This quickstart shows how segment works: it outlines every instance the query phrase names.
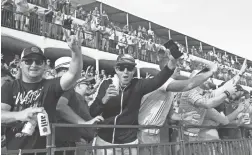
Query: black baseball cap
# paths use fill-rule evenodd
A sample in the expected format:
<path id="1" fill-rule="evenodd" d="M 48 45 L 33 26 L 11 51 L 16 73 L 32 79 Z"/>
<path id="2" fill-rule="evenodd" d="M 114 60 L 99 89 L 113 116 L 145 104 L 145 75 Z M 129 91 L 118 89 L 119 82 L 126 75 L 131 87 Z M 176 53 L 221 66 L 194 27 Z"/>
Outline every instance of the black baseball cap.
<path id="1" fill-rule="evenodd" d="M 119 55 L 117 58 L 116 63 L 117 67 L 119 65 L 129 65 L 136 66 L 136 64 L 135 60 L 131 55 L 127 54 L 121 54 L 123 55 Z"/>
<path id="2" fill-rule="evenodd" d="M 34 46 L 26 48 L 25 48 L 22 53 L 21 55 L 21 59 L 25 58 L 30 55 L 32 54 L 36 54 L 42 56 L 45 61 L 46 59 L 46 58 L 43 51 L 42 52 L 41 48 Z"/>

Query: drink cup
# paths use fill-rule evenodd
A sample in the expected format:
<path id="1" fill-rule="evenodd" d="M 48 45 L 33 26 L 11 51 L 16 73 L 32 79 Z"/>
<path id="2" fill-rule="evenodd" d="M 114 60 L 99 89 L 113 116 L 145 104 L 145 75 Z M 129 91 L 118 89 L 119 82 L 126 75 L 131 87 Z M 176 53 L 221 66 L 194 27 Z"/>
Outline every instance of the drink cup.
<path id="1" fill-rule="evenodd" d="M 119 90 L 119 79 L 117 75 L 114 75 L 113 79 L 112 77 L 112 84 L 115 86 L 116 90 Z"/>
<path id="2" fill-rule="evenodd" d="M 30 120 L 29 122 L 25 123 L 25 124 L 21 132 L 29 136 L 31 136 L 34 132 L 37 125 L 37 121 L 35 120 Z"/>

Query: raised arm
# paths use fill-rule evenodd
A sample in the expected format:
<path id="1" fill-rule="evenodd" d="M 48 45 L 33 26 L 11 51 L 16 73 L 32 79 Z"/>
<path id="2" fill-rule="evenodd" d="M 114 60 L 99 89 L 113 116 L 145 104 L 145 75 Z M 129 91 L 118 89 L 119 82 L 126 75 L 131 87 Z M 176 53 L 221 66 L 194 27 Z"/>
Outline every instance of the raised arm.
<path id="1" fill-rule="evenodd" d="M 72 58 L 69 69 L 61 78 L 60 80 L 60 84 L 63 90 L 67 90 L 73 86 L 77 80 L 78 79 L 81 77 L 81 71 L 83 66 L 82 55 L 80 38 L 78 38 L 80 31 L 78 30 L 76 35 L 74 36 L 69 37 L 69 36 L 65 29 L 63 31 L 67 41 L 69 47 L 70 47 L 72 54 Z"/>
<path id="2" fill-rule="evenodd" d="M 157 89 L 163 85 L 172 75 L 173 74 L 176 67 L 177 61 L 178 60 L 174 59 L 172 55 L 169 55 L 169 57 L 163 57 L 161 61 L 159 63 L 160 68 L 162 69 L 154 78 L 148 79 L 144 79 L 140 80 L 140 87 L 144 95 L 153 91 Z"/>
<path id="3" fill-rule="evenodd" d="M 199 86 L 200 85 L 213 75 L 213 74 L 217 69 L 217 64 L 211 64 L 210 69 L 208 72 L 202 73 L 198 75 L 194 76 L 194 77 L 187 80 L 175 80 L 173 81 L 167 86 L 166 91 L 179 92 L 189 91 L 190 90 L 194 88 Z"/>
<path id="4" fill-rule="evenodd" d="M 245 59 L 243 63 L 242 67 L 237 75 L 236 75 L 231 79 L 228 81 L 222 86 L 215 90 L 214 91 L 215 94 L 220 94 L 229 89 L 230 85 L 234 84 L 236 85 L 238 81 L 239 81 L 241 76 L 244 74 L 247 67 L 247 60 Z"/>

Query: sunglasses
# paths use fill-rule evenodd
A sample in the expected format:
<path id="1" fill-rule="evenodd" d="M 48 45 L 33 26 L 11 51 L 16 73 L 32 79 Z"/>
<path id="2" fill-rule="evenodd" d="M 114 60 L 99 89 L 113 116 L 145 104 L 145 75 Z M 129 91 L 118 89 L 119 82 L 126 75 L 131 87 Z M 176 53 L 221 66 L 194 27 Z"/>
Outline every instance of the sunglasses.
<path id="1" fill-rule="evenodd" d="M 117 66 L 116 65 L 116 69 L 117 69 L 122 72 L 126 69 L 124 68 L 127 68 L 127 71 L 132 72 L 134 70 L 135 66 L 121 65 Z"/>
<path id="2" fill-rule="evenodd" d="M 39 66 L 43 65 L 44 61 L 45 60 L 33 59 L 24 59 L 21 61 L 24 61 L 26 65 L 32 65 L 33 63 L 34 61 L 35 63 L 35 64 Z"/>

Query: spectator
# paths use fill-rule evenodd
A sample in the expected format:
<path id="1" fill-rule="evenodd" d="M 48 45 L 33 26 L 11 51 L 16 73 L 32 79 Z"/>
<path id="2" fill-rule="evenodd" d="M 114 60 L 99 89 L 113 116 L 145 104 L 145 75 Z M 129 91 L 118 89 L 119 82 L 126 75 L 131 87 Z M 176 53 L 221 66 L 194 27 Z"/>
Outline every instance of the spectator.
<path id="1" fill-rule="evenodd" d="M 59 98 L 56 109 L 57 109 L 57 122 L 60 123 L 84 124 L 93 124 L 94 122 L 98 122 L 102 120 L 103 120 L 103 118 L 99 116 L 93 119 L 90 115 L 89 111 L 89 107 L 85 101 L 84 96 L 87 93 L 88 89 L 89 81 L 91 80 L 85 79 L 79 79 L 76 84 L 75 87 L 63 93 L 63 95 Z M 75 143 L 81 141 L 81 137 L 85 139 L 87 143 L 93 139 L 94 135 L 94 131 L 90 128 L 91 129 L 77 128 L 57 128 L 56 131 L 56 146 L 59 147 L 76 147 Z M 70 57 L 61 57 L 55 61 L 55 69 L 57 73 L 57 77 L 61 77 L 62 76 L 69 70 L 71 59 Z M 70 152 L 73 153 L 74 155 L 74 152 Z M 69 133 L 71 134 L 66 134 Z"/>
<path id="2" fill-rule="evenodd" d="M 129 29 L 128 25 L 125 25 L 123 28 L 123 33 L 128 34 L 129 33 Z"/>
<path id="3" fill-rule="evenodd" d="M 71 33 L 71 28 L 73 20 L 71 19 L 71 15 L 66 16 L 68 17 L 63 21 L 63 31 L 65 29 L 68 35 L 72 34 Z M 66 36 L 63 36 L 63 40 L 65 40 Z"/>
<path id="4" fill-rule="evenodd" d="M 9 67 L 13 68 L 17 68 L 18 67 L 20 62 L 20 58 L 19 55 L 15 54 L 13 61 L 12 60 L 9 64 Z"/>
<path id="5" fill-rule="evenodd" d="M 29 8 L 29 4 L 28 6 L 27 0 L 17 0 L 15 1 L 16 7 L 16 12 L 15 17 L 16 29 L 24 30 L 24 26 L 26 21 L 26 17 L 28 16 Z"/>
<path id="6" fill-rule="evenodd" d="M 114 28 L 112 28 L 110 32 L 109 41 L 109 47 L 113 48 L 111 49 L 116 49 L 117 42 L 118 40 L 118 35 L 117 37 L 116 32 Z M 113 53 L 115 53 L 114 51 Z"/>
<path id="7" fill-rule="evenodd" d="M 15 79 L 7 69 L 3 68 L 1 68 L 1 86 L 3 86 L 6 82 L 10 82 L 14 80 L 15 80 Z"/>
<path id="8" fill-rule="evenodd" d="M 135 67 L 136 63 L 133 57 L 127 54 L 118 56 L 115 68 L 118 77 L 118 81 L 110 79 L 104 80 L 101 84 L 98 90 L 98 93 L 95 99 L 90 108 L 90 112 L 93 117 L 96 116 L 101 115 L 105 118 L 104 124 L 138 125 L 137 119 L 139 111 L 142 96 L 158 88 L 173 74 L 173 70 L 176 66 L 176 60 L 170 60 L 167 66 L 167 63 L 163 70 L 157 75 L 151 79 L 132 79 L 135 72 Z M 119 145 L 126 144 L 138 144 L 137 135 L 137 129 L 115 129 L 100 129 L 96 138 L 95 146 L 113 145 L 115 144 Z M 137 150 L 133 148 L 131 149 L 123 149 L 115 148 L 116 153 L 125 153 L 129 154 L 129 150 L 132 154 L 137 154 Z M 96 154 L 102 155 L 106 153 L 104 149 L 98 149 Z M 113 149 L 107 149 L 106 154 L 113 154 Z M 125 106 L 121 106 L 118 104 L 120 101 Z M 115 106 L 118 108 L 110 108 Z"/>
<path id="9" fill-rule="evenodd" d="M 116 49 L 119 49 L 119 55 L 122 54 L 126 54 L 126 49 L 128 44 L 127 41 L 126 34 L 123 33 L 121 37 L 120 36 L 119 41 L 117 45 L 119 47 Z"/>
<path id="10" fill-rule="evenodd" d="M 38 7 L 35 6 L 34 8 L 30 10 L 29 15 L 29 24 L 28 26 L 31 33 L 34 33 L 40 35 L 41 27 L 40 29 L 41 24 L 41 20 L 39 19 L 38 12 Z"/>
<path id="11" fill-rule="evenodd" d="M 53 29 L 51 29 L 55 27 L 55 25 L 51 24 L 55 21 L 53 21 L 54 17 L 54 12 L 51 10 L 46 10 L 45 9 L 44 14 L 42 18 L 45 18 L 45 21 L 43 26 L 45 27 L 43 28 L 45 33 L 44 32 L 44 36 L 49 37 L 56 38 L 56 34 L 53 32 L 52 34 L 52 31 L 56 31 Z"/>
<path id="12" fill-rule="evenodd" d="M 154 40 L 154 31 L 151 30 L 151 28 L 149 28 L 148 33 L 148 38 L 152 38 L 150 39 Z"/>
<path id="13" fill-rule="evenodd" d="M 104 11 L 103 11 L 101 16 L 102 20 L 102 26 L 108 27 L 109 23 L 109 18 L 106 12 Z"/>
<path id="14" fill-rule="evenodd" d="M 198 86 L 207 80 L 217 69 L 217 64 L 211 64 L 210 68 L 211 68 L 208 72 L 202 73 L 190 79 L 184 80 L 176 80 L 179 75 L 175 72 L 172 77 L 173 78 L 168 79 L 166 83 L 161 87 L 157 90 L 146 95 L 142 99 L 141 106 L 139 111 L 138 120 L 140 125 L 146 125 L 163 126 L 169 113 L 169 117 L 174 120 L 190 120 L 197 116 L 192 114 L 196 112 L 194 112 L 179 114 L 172 112 L 172 108 L 171 108 L 175 93 L 172 92 L 181 92 L 188 91 Z M 160 129 L 140 129 L 138 134 L 138 138 L 141 144 L 156 144 L 160 143 Z M 140 155 L 147 155 L 152 154 L 150 148 L 141 148 L 140 151 Z M 154 146 L 154 150 L 153 154 L 157 155 L 161 154 L 161 150 L 155 147 Z"/>
<path id="15" fill-rule="evenodd" d="M 147 31 L 145 27 L 143 25 L 142 30 L 142 34 L 144 39 L 147 39 Z"/>
<path id="16" fill-rule="evenodd" d="M 59 10 L 54 17 L 55 22 L 54 20 L 53 30 L 53 34 L 56 38 L 55 39 L 61 40 L 62 38 L 62 31 L 63 19 L 63 15 Z"/>
<path id="17" fill-rule="evenodd" d="M 70 15 L 71 1 L 72 0 L 65 0 L 63 4 L 63 6 L 62 10 L 63 14 L 68 15 Z"/>
<path id="18" fill-rule="evenodd" d="M 16 7 L 14 2 L 12 1 L 14 0 L 3 0 L 2 3 L 2 24 L 7 25 L 5 26 L 12 27 L 13 29 L 14 25 L 14 16 L 13 11 L 14 13 L 14 7 Z"/>
<path id="19" fill-rule="evenodd" d="M 41 49 L 37 47 L 32 47 L 24 49 L 21 55 L 21 61 L 20 65 L 22 72 L 22 77 L 20 80 L 16 80 L 12 82 L 6 83 L 2 86 L 3 91 L 1 93 L 1 119 L 2 123 L 9 123 L 18 122 L 13 126 L 8 127 L 6 131 L 6 146 L 8 150 L 29 149 L 41 149 L 46 147 L 46 137 L 41 137 L 39 134 L 38 128 L 35 128 L 35 131 L 29 136 L 22 132 L 22 130 L 27 121 L 31 121 L 31 116 L 38 113 L 45 112 L 48 114 L 50 122 L 53 122 L 56 110 L 56 103 L 59 97 L 66 90 L 72 87 L 75 82 L 80 75 L 82 65 L 82 59 L 80 47 L 75 41 L 74 43 L 71 37 L 68 43 L 70 48 L 72 52 L 72 58 L 71 65 L 68 72 L 60 78 L 48 80 L 43 80 L 42 77 L 45 67 L 45 61 L 46 59 Z M 13 98 L 14 95 L 17 98 Z"/>
<path id="20" fill-rule="evenodd" d="M 93 10 L 92 14 L 94 17 L 98 17 L 100 15 L 99 12 L 98 7 L 95 7 L 95 10 Z"/>

